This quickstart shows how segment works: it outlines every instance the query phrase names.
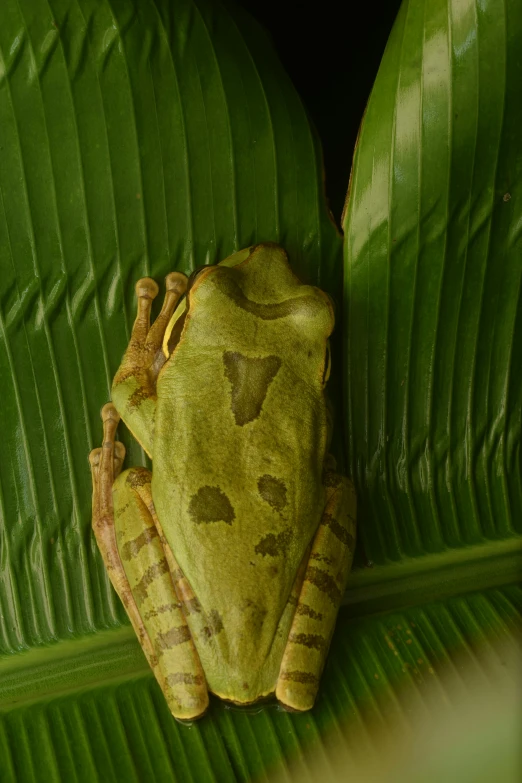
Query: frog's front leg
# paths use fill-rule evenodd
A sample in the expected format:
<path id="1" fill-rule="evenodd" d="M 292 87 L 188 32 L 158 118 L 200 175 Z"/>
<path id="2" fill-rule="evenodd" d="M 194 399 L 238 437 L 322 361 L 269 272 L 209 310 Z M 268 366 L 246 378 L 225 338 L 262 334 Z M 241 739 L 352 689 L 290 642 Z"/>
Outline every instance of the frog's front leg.
<path id="1" fill-rule="evenodd" d="M 114 438 L 119 416 L 114 406 L 110 403 L 103 407 L 104 441 L 102 448 L 91 452 L 90 458 L 93 480 L 93 528 L 111 581 L 123 603 L 148 661 L 165 696 L 172 713 L 178 720 L 192 720 L 203 715 L 208 706 L 208 693 L 204 673 L 173 583 L 177 575 L 172 573 L 155 522 L 155 512 L 150 489 L 151 474 L 143 468 L 130 469 L 120 473 L 125 450 Z"/>
<path id="2" fill-rule="evenodd" d="M 356 495 L 352 482 L 332 470 L 325 473 L 326 504 L 321 523 L 313 541 L 310 555 L 288 640 L 284 653 L 276 689 L 276 696 L 281 704 L 291 710 L 302 711 L 310 709 L 314 703 L 335 624 L 337 614 L 346 585 L 353 557 L 355 542 Z"/>
<path id="3" fill-rule="evenodd" d="M 155 281 L 149 278 L 140 279 L 136 285 L 136 293 L 138 297 L 138 311 L 133 327 L 130 341 L 112 385 L 112 400 L 125 423 L 151 458 L 152 452 L 156 397 L 156 379 L 165 359 L 162 350 L 163 335 L 180 297 L 186 292 L 187 278 L 183 273 L 173 272 L 166 277 L 166 294 L 162 309 L 152 326 L 150 326 L 150 314 L 152 302 L 158 293 L 158 286 Z"/>

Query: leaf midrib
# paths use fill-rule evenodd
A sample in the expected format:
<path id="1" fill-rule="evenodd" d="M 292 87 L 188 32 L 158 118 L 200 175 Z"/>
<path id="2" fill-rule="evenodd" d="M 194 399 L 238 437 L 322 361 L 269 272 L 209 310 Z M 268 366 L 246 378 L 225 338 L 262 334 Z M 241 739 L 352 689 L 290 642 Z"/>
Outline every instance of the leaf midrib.
<path id="1" fill-rule="evenodd" d="M 522 574 L 522 536 L 496 542 L 491 542 L 418 558 L 405 559 L 401 562 L 355 570 L 351 576 L 342 604 L 348 607 L 351 619 L 403 609 L 410 606 L 431 602 L 470 592 L 507 585 L 519 581 Z M 36 647 L 26 652 L 4 656 L 0 661 L 0 713 L 38 701 L 109 684 L 116 685 L 126 680 L 152 675 L 131 627 L 126 625 L 58 642 L 52 646 Z"/>

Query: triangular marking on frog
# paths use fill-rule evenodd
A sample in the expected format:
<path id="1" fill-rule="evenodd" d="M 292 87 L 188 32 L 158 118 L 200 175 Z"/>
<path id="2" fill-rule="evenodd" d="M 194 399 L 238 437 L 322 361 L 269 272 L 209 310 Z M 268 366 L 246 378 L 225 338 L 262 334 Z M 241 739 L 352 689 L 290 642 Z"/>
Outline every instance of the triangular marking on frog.
<path id="1" fill-rule="evenodd" d="M 281 359 L 274 355 L 251 358 L 238 352 L 226 351 L 223 355 L 226 376 L 231 385 L 231 409 L 237 425 L 242 426 L 253 421 L 259 416 L 269 387 L 281 366 Z"/>

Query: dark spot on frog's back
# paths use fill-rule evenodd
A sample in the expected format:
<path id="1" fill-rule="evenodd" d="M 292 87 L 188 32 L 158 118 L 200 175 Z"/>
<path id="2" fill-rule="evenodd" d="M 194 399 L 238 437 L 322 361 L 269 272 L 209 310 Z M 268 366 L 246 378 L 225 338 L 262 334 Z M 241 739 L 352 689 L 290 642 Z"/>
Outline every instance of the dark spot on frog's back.
<path id="1" fill-rule="evenodd" d="M 270 355 L 263 357 L 248 357 L 238 352 L 224 351 L 223 358 L 226 377 L 231 385 L 231 409 L 237 425 L 242 426 L 256 419 L 259 415 L 270 385 L 281 367 L 281 360 L 278 356 Z"/>
<path id="2" fill-rule="evenodd" d="M 257 545 L 255 547 L 255 553 L 263 556 L 264 557 L 268 555 L 274 557 L 281 555 L 285 555 L 292 538 L 292 530 L 289 528 L 277 534 L 270 533 L 261 538 Z"/>
<path id="3" fill-rule="evenodd" d="M 246 599 L 242 606 L 243 618 L 244 625 L 257 633 L 261 630 L 264 624 L 268 611 L 265 607 L 250 599 Z"/>
<path id="4" fill-rule="evenodd" d="M 261 497 L 273 508 L 278 512 L 282 511 L 287 504 L 287 491 L 285 483 L 282 480 L 265 473 L 258 481 L 258 490 Z"/>
<path id="5" fill-rule="evenodd" d="M 216 635 L 220 633 L 223 629 L 223 624 L 222 619 L 218 611 L 214 609 L 207 616 L 207 625 L 203 629 L 203 635 L 207 640 Z"/>
<path id="6" fill-rule="evenodd" d="M 190 501 L 188 510 L 192 520 L 196 523 L 208 523 L 221 521 L 231 525 L 235 517 L 235 513 L 228 497 L 218 486 L 203 486 L 193 495 Z"/>

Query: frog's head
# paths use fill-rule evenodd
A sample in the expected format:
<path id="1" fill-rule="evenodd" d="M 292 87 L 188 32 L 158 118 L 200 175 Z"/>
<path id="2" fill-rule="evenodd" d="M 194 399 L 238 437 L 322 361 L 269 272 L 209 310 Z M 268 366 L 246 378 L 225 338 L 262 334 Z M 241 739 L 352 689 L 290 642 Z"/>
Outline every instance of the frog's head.
<path id="1" fill-rule="evenodd" d="M 310 358 L 314 353 L 326 355 L 328 338 L 334 326 L 333 304 L 329 296 L 318 288 L 303 284 L 292 271 L 285 250 L 274 243 L 263 243 L 238 252 L 216 265 L 203 267 L 195 272 L 189 280 L 186 299 L 178 307 L 167 329 L 164 344 L 165 355 L 170 356 L 183 332 L 187 315 L 192 319 L 196 319 L 209 336 L 209 341 L 221 341 L 226 345 L 241 339 L 241 331 L 247 339 L 252 329 L 259 344 L 261 331 L 267 334 L 267 340 L 280 347 L 281 352 L 293 350 L 292 346 L 300 346 Z"/>

